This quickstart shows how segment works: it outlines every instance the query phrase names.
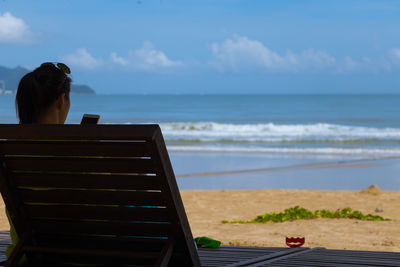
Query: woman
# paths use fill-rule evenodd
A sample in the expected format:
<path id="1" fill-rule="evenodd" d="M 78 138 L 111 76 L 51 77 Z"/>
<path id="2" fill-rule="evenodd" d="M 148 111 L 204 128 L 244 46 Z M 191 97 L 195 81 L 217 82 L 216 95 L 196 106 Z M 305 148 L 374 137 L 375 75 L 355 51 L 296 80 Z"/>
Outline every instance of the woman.
<path id="1" fill-rule="evenodd" d="M 34 123 L 43 124 L 64 124 L 70 108 L 70 99 L 69 99 L 71 79 L 66 75 L 70 73 L 69 67 L 62 63 L 44 63 L 33 71 L 27 74 L 20 80 L 18 87 L 15 101 L 17 113 L 20 124 Z M 6 256 L 9 257 L 13 249 L 18 242 L 18 238 L 7 211 L 6 212 L 10 225 L 10 234 L 12 239 L 12 243 L 7 249 Z M 26 263 L 26 256 L 21 259 L 20 264 Z"/>
<path id="2" fill-rule="evenodd" d="M 70 105 L 70 99 L 69 99 L 71 79 L 66 75 L 70 73 L 69 67 L 62 63 L 52 64 L 54 63 L 43 63 L 40 67 L 29 73 L 24 76 L 19 83 L 15 103 L 20 124 L 28 123 L 51 124 L 63 124 L 65 121 L 69 111 Z"/>

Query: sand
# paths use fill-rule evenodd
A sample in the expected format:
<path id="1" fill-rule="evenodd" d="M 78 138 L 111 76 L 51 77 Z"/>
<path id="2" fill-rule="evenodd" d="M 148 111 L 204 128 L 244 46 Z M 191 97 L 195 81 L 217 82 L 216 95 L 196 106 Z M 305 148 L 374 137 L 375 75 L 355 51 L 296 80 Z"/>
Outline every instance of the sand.
<path id="1" fill-rule="evenodd" d="M 208 236 L 222 241 L 222 245 L 263 246 L 285 246 L 285 236 L 304 236 L 306 240 L 305 246 L 312 247 L 323 247 L 331 249 L 348 249 L 359 250 L 392 251 L 400 252 L 400 191 L 382 191 L 374 185 L 361 191 L 334 191 L 312 190 L 281 190 L 277 189 L 255 190 L 215 190 L 211 191 L 197 190 L 188 190 L 180 191 L 194 236 Z M 392 221 L 363 221 L 351 219 L 322 219 L 300 220 L 281 223 L 249 224 L 222 224 L 220 220 L 248 220 L 266 212 L 280 212 L 287 208 L 297 205 L 311 210 L 324 209 L 334 210 L 349 207 L 367 214 L 369 213 L 392 219 Z M 1 201 L 0 210 L 0 229 L 10 229 L 4 211 L 4 205 Z M 384 211 L 375 212 L 377 208 Z"/>
<path id="2" fill-rule="evenodd" d="M 208 236 L 222 241 L 222 245 L 267 246 L 285 246 L 285 236 L 305 236 L 305 246 L 312 247 L 323 247 L 331 249 L 341 249 L 387 251 L 395 251 L 400 252 L 400 191 L 382 191 L 374 186 L 361 191 L 334 191 L 312 190 L 221 190 L 207 191 L 195 190 L 181 191 L 182 197 L 192 230 L 194 236 Z M 333 210 L 349 207 L 367 214 L 369 213 L 392 219 L 392 221 L 364 221 L 352 219 L 323 219 L 299 220 L 280 223 L 250 224 L 222 224 L 220 220 L 248 220 L 266 212 L 280 212 L 287 208 L 297 205 L 312 210 L 328 209 Z M 376 208 L 382 212 L 375 212 Z"/>

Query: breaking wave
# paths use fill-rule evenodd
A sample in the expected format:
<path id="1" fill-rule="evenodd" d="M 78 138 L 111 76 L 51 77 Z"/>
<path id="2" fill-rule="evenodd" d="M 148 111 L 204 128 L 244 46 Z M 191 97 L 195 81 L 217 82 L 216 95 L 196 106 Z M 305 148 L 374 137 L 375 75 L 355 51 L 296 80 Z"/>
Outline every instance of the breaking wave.
<path id="1" fill-rule="evenodd" d="M 196 122 L 192 123 L 179 122 L 160 124 L 169 149 L 171 151 L 226 152 L 250 152 L 292 154 L 344 155 L 393 156 L 400 156 L 400 128 L 378 128 L 330 124 L 324 123 L 297 125 L 280 125 L 272 123 L 262 124 L 233 124 L 210 122 Z"/>
<path id="2" fill-rule="evenodd" d="M 200 122 L 190 123 L 178 122 L 160 124 L 165 138 L 170 141 L 199 143 L 200 142 L 241 143 L 249 143 L 253 142 L 260 143 L 326 143 L 369 143 L 392 142 L 400 142 L 400 128 L 371 128 L 367 127 L 339 125 L 322 123 L 298 125 L 278 125 L 273 123 L 261 124 L 229 124 L 210 122 Z"/>

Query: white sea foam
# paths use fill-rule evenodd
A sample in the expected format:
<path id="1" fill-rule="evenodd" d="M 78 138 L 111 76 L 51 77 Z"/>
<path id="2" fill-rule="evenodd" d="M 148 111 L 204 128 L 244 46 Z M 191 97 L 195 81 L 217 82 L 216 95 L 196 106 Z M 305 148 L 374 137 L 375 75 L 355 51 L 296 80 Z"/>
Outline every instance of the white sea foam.
<path id="1" fill-rule="evenodd" d="M 231 124 L 211 122 L 178 122 L 176 123 L 168 123 L 160 124 L 164 135 L 167 140 L 205 141 L 206 142 L 213 141 L 220 142 L 218 141 L 257 142 L 310 141 L 348 141 L 389 140 L 400 141 L 400 128 L 378 128 L 354 126 L 339 125 L 323 123 L 311 124 L 289 125 L 280 125 L 272 123 L 260 124 Z"/>
<path id="2" fill-rule="evenodd" d="M 349 156 L 362 156 L 375 157 L 373 156 L 382 157 L 389 156 L 400 157 L 400 149 L 375 149 L 353 148 L 279 148 L 257 147 L 229 146 L 181 146 L 173 145 L 168 147 L 169 152 L 226 152 L 249 153 L 259 153 L 282 154 L 288 155 L 289 154 L 303 154 L 316 155 Z"/>

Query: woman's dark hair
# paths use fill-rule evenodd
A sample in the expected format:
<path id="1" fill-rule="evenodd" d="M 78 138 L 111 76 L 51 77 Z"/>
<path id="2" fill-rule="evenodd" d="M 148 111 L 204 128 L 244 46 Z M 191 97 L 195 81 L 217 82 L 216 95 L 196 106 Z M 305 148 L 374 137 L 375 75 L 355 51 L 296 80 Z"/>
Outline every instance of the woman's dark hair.
<path id="1" fill-rule="evenodd" d="M 69 98 L 71 79 L 67 76 L 65 72 L 53 64 L 44 63 L 32 72 L 28 73 L 21 79 L 19 83 L 15 101 L 17 114 L 19 118 L 19 123 L 36 123 L 38 119 L 39 114 L 48 107 L 63 93 Z"/>

